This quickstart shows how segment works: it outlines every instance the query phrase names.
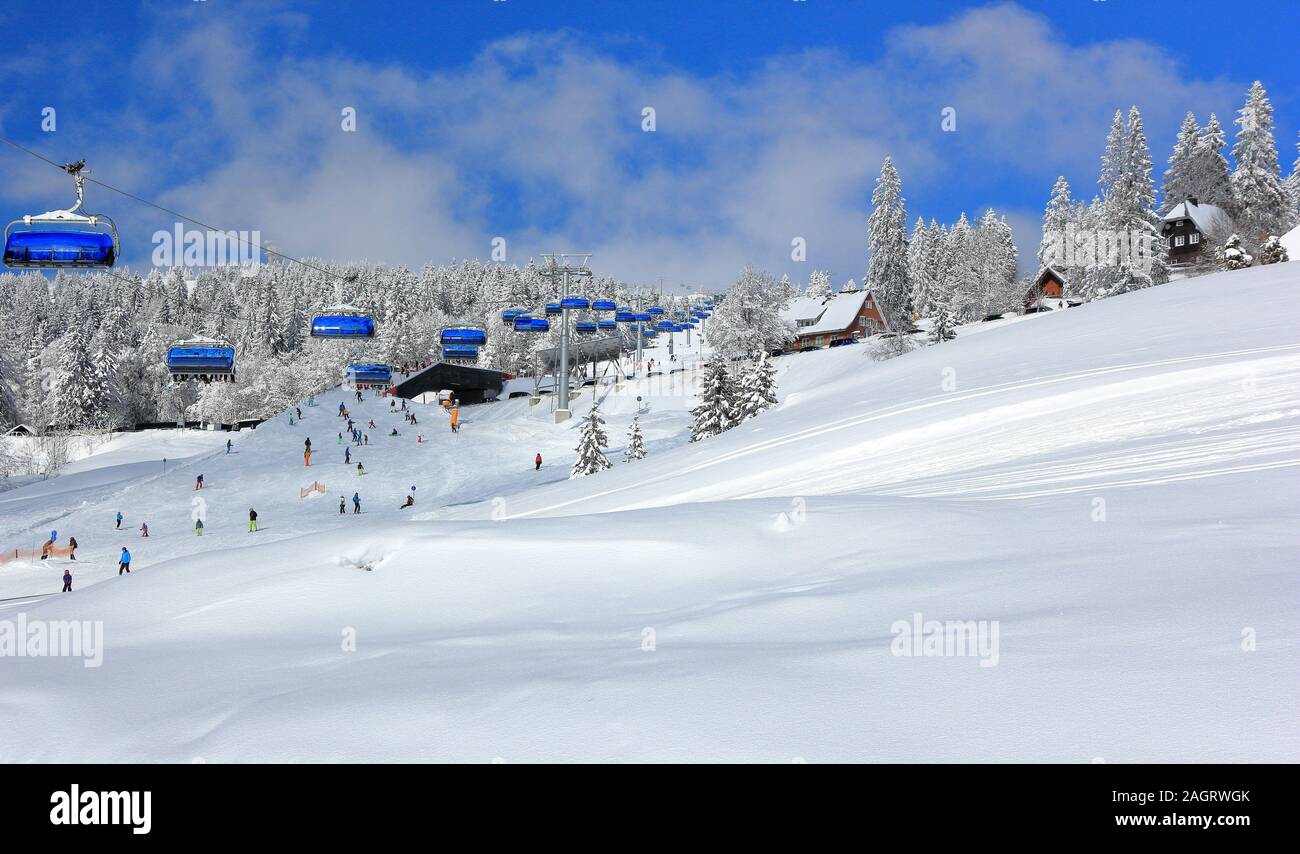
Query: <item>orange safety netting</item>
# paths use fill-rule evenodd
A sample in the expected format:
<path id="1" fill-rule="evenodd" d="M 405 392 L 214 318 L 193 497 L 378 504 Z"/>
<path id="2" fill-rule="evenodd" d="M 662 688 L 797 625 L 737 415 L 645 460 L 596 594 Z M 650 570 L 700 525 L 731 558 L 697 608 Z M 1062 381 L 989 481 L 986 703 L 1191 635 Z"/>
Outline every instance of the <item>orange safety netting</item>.
<path id="1" fill-rule="evenodd" d="M 39 559 L 42 553 L 41 549 L 24 550 L 20 549 L 11 549 L 0 554 L 0 564 L 15 560 L 28 559 Z M 47 550 L 50 556 L 66 557 L 74 550 L 68 546 L 55 546 Z"/>
<path id="2" fill-rule="evenodd" d="M 318 480 L 306 488 L 300 488 L 300 498 L 304 498 L 313 493 L 325 494 L 327 490 L 324 484 L 321 484 Z"/>

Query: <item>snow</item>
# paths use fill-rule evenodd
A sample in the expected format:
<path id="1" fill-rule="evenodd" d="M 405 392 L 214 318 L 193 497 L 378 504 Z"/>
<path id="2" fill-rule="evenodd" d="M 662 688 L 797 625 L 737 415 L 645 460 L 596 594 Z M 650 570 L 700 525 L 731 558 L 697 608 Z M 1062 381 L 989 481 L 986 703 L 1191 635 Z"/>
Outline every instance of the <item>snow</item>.
<path id="1" fill-rule="evenodd" d="M 1203 233 L 1208 233 L 1217 228 L 1229 227 L 1231 221 L 1224 210 L 1216 206 L 1208 204 L 1195 204 L 1190 200 L 1186 200 L 1177 204 L 1161 218 L 1163 222 L 1168 223 L 1190 218 L 1197 230 Z"/>
<path id="2" fill-rule="evenodd" d="M 130 457 L 47 482 L 104 474 L 106 486 L 71 492 L 61 505 L 34 485 L 0 495 L 4 543 L 26 542 L 53 527 L 81 541 L 75 593 L 1 604 L 0 618 L 103 620 L 105 648 L 100 668 L 73 658 L 11 658 L 0 686 L 0 753 L 8 761 L 792 761 L 1298 761 L 1296 529 L 1300 484 L 1300 307 L 1270 298 L 1300 281 L 1293 265 L 1272 265 L 1176 282 L 1063 311 L 959 328 L 956 340 L 876 363 L 859 346 L 775 358 L 781 404 L 726 433 L 687 445 L 698 369 L 597 388 L 611 441 L 620 444 L 638 410 L 648 456 L 594 475 L 568 481 L 578 428 L 521 399 L 463 408 L 460 434 L 430 405 L 412 428 L 372 397 L 351 408 L 360 422 L 376 419 L 361 479 L 342 464 L 334 411 L 345 392 L 327 392 L 294 428 L 282 417 L 236 437 L 237 454 L 193 452 L 174 471 L 129 473 Z M 892 655 L 896 623 L 924 620 L 998 621 L 997 659 Z M 0 599 L 55 590 L 65 561 L 44 567 L 0 565 Z M 155 531 L 149 541 L 111 531 L 116 508 Z M 360 489 L 367 513 L 339 517 L 335 497 Z M 195 538 L 190 515 L 195 496 L 207 500 L 208 531 Z M 135 572 L 118 578 L 114 559 L 120 544 L 132 546 Z M 327 501 L 296 497 L 315 478 L 328 484 Z M 257 507 L 265 531 L 246 532 L 248 506 Z M 300 447 L 309 433 L 318 457 L 304 469 Z M 411 484 L 419 485 L 415 510 L 396 509 Z M 1250 316 L 1238 306 L 1265 303 L 1274 309 Z"/>
<path id="3" fill-rule="evenodd" d="M 1288 259 L 1292 261 L 1300 261 L 1300 225 L 1298 225 L 1281 237 L 1281 242 L 1283 246 L 1287 251 Z"/>

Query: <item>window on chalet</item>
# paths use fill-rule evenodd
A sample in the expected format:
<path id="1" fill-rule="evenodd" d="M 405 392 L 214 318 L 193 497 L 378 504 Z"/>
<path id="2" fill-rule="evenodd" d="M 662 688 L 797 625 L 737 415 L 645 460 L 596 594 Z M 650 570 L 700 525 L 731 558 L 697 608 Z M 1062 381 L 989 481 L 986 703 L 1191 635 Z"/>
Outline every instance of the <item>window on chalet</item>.
<path id="1" fill-rule="evenodd" d="M 1185 243 L 1185 235 L 1176 235 L 1174 238 L 1174 246 L 1179 247 L 1183 246 Z"/>
<path id="2" fill-rule="evenodd" d="M 1189 235 L 1189 243 L 1194 245 L 1200 243 L 1200 234 L 1195 232 L 1194 232 Z"/>

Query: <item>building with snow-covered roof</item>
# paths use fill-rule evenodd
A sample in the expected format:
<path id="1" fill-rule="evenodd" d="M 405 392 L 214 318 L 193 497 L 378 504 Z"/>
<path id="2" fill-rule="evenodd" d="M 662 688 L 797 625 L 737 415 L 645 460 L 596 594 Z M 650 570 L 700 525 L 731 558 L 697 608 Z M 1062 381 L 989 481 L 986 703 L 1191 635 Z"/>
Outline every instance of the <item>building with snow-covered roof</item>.
<path id="1" fill-rule="evenodd" d="M 1292 261 L 1300 261 L 1300 225 L 1298 225 L 1281 237 L 1281 243 L 1286 250 L 1288 255 L 1288 259 Z"/>
<path id="2" fill-rule="evenodd" d="M 869 290 L 840 291 L 825 298 L 804 296 L 793 299 L 781 313 L 781 317 L 794 328 L 796 337 L 787 347 L 787 351 L 798 350 L 831 345 L 835 341 L 861 338 L 887 330 L 887 325 L 877 300 Z"/>
<path id="3" fill-rule="evenodd" d="M 1232 231 L 1232 220 L 1223 209 L 1213 205 L 1199 203 L 1197 197 L 1190 197 L 1172 207 L 1161 219 L 1161 233 L 1168 241 L 1169 260 L 1174 263 L 1192 261 L 1198 256 L 1206 237 Z"/>
<path id="4" fill-rule="evenodd" d="M 1038 310 L 1063 308 L 1081 304 L 1083 299 L 1071 292 L 1065 275 L 1055 267 L 1046 266 L 1041 269 L 1023 298 L 1023 307 L 1027 310 L 1033 309 Z"/>

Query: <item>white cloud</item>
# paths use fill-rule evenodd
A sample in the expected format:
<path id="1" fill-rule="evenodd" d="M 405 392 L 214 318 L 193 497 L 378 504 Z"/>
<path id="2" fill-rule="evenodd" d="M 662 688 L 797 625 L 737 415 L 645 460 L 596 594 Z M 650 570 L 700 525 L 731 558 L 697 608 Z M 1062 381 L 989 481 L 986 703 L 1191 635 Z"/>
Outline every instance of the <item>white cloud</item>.
<path id="1" fill-rule="evenodd" d="M 813 267 L 834 270 L 836 283 L 863 275 L 869 193 L 883 156 L 892 152 L 903 176 L 910 216 L 954 220 L 960 208 L 945 192 L 987 172 L 1008 176 L 1007 200 L 980 188 L 981 201 L 1009 211 L 1023 255 L 1033 258 L 1037 212 L 1024 206 L 1023 186 L 1039 187 L 1044 201 L 1058 171 L 1088 192 L 1112 110 L 1138 102 L 1153 136 L 1171 135 L 1185 109 L 1234 103 L 1243 85 L 1194 79 L 1178 58 L 1133 41 L 1067 45 L 1044 18 L 1010 4 L 969 11 L 937 25 L 905 28 L 886 35 L 884 56 L 870 63 L 827 50 L 775 56 L 748 73 L 699 76 L 664 65 L 621 60 L 616 49 L 563 50 L 565 33 L 513 35 L 487 45 L 465 66 L 435 72 L 329 56 L 282 58 L 273 46 L 303 35 L 303 18 L 280 13 L 266 31 L 248 32 L 230 16 L 166 16 L 133 60 L 117 113 L 93 117 L 97 174 L 226 228 L 259 229 L 289 254 L 417 265 L 457 257 L 487 257 L 492 236 L 508 237 L 513 262 L 546 250 L 594 251 L 596 267 L 634 281 L 724 285 L 747 262 L 804 280 Z M 138 242 L 165 222 L 126 202 L 118 216 Z M 943 134 L 938 123 L 943 106 L 958 107 L 958 134 Z M 798 235 L 808 242 L 808 263 L 790 262 L 790 240 Z M 358 110 L 358 133 L 341 132 L 340 109 Z M 641 132 L 641 109 L 657 110 L 657 132 Z"/>

